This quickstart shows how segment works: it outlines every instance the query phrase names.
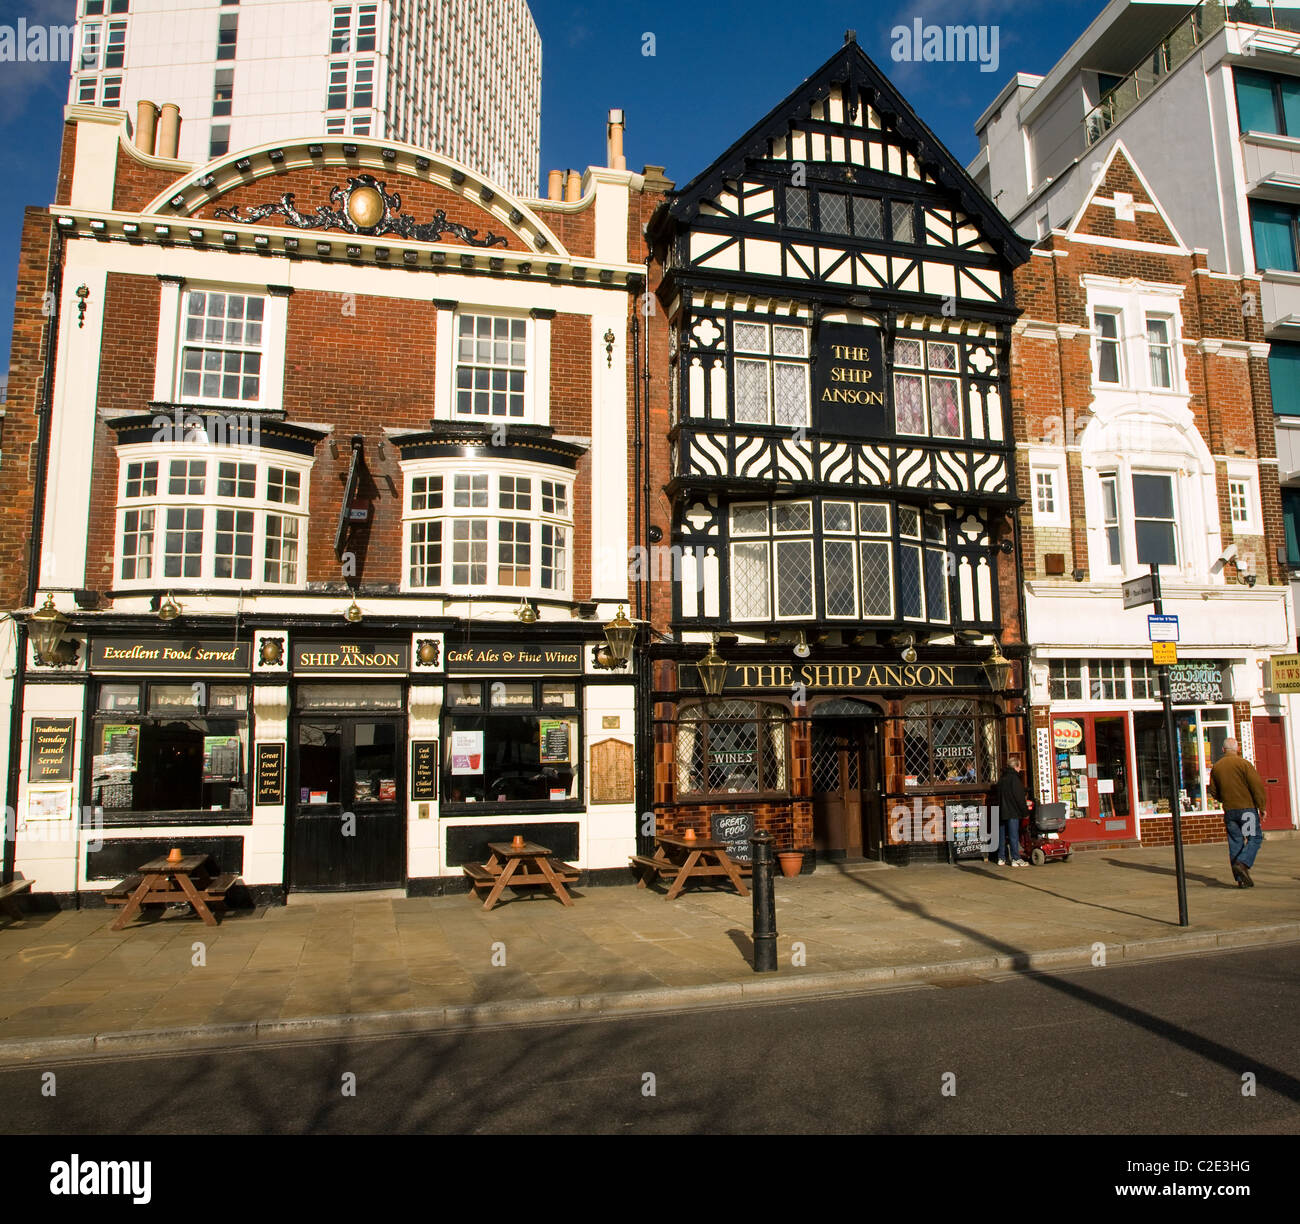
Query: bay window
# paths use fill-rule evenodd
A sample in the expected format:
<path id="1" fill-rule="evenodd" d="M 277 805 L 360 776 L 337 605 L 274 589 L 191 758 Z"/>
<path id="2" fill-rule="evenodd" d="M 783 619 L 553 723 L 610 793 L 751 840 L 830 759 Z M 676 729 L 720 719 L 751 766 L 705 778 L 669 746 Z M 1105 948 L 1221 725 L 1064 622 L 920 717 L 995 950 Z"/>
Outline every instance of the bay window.
<path id="1" fill-rule="evenodd" d="M 190 449 L 133 446 L 121 449 L 117 517 L 117 579 L 123 586 L 193 585 L 299 587 L 305 583 L 304 556 L 307 512 L 305 470 L 287 466 L 287 461 L 260 457 L 230 458 Z"/>
<path id="2" fill-rule="evenodd" d="M 415 591 L 435 588 L 496 591 L 517 596 L 532 594 L 567 598 L 570 588 L 572 533 L 572 503 L 569 480 L 556 476 L 548 478 L 522 470 L 433 470 L 408 471 L 406 502 L 407 587 Z"/>
<path id="3" fill-rule="evenodd" d="M 730 508 L 730 615 L 732 620 L 810 619 L 899 620 L 947 623 L 950 619 L 947 524 L 941 515 L 884 502 L 822 501 L 739 503 Z"/>

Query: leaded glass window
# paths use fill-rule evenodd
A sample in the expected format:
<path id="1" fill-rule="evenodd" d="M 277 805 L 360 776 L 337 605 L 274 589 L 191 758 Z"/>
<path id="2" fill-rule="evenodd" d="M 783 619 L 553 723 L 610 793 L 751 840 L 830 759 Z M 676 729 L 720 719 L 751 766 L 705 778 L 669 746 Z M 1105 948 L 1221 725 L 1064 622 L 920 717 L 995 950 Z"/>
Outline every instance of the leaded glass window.
<path id="1" fill-rule="evenodd" d="M 676 732 L 676 762 L 678 794 L 750 794 L 787 791 L 787 715 L 785 709 L 772 703 L 734 700 L 725 700 L 684 707 L 680 714 Z"/>
<path id="2" fill-rule="evenodd" d="M 907 786 L 950 785 L 990 785 L 997 780 L 997 718 L 993 707 L 985 703 L 961 699 L 945 698 L 915 702 L 908 707 L 903 722 L 903 748 L 904 768 Z"/>

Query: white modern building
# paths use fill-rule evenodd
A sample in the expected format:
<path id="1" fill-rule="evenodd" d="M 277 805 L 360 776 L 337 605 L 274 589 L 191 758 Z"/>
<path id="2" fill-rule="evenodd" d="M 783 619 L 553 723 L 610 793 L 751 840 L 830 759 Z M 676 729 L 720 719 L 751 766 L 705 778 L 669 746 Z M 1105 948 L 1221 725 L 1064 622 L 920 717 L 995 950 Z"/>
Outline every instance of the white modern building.
<path id="1" fill-rule="evenodd" d="M 1260 301 L 1243 301 L 1242 310 L 1260 310 L 1267 340 L 1288 563 L 1294 579 L 1300 569 L 1300 9 L 1259 0 L 1253 4 L 1206 0 L 1198 5 L 1111 0 L 1046 76 L 1016 73 L 975 123 L 981 148 L 968 169 L 1021 234 L 1034 241 L 1071 224 L 1115 142 L 1121 139 L 1189 247 L 1206 251 L 1210 269 L 1234 275 L 1261 275 Z M 1300 582 L 1292 581 L 1293 596 L 1300 596 Z"/>
<path id="2" fill-rule="evenodd" d="M 135 121 L 140 101 L 177 105 L 181 119 L 178 148 L 158 151 L 198 165 L 238 148 L 305 136 L 353 135 L 407 142 L 441 152 L 528 198 L 538 195 L 540 132 L 541 40 L 526 0 L 366 0 L 342 4 L 327 0 L 78 0 L 78 38 L 69 93 L 70 103 L 125 108 Z"/>

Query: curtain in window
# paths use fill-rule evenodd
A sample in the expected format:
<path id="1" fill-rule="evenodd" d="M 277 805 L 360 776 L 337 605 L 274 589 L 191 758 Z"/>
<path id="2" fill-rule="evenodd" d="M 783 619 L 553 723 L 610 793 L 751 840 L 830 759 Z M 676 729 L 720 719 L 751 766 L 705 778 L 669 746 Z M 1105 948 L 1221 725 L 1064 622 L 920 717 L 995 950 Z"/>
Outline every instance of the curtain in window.
<path id="1" fill-rule="evenodd" d="M 1292 231 L 1293 211 L 1288 207 L 1263 201 L 1251 201 L 1251 216 L 1257 268 L 1295 271 L 1300 269 L 1297 263 Z"/>
<path id="2" fill-rule="evenodd" d="M 1281 415 L 1300 416 L 1300 344 L 1273 341 L 1271 345 L 1269 355 L 1269 371 L 1274 413 Z"/>
<path id="3" fill-rule="evenodd" d="M 1240 127 L 1243 132 L 1256 132 L 1278 134 L 1278 128 L 1274 105 L 1272 77 L 1240 70 L 1234 71 Z M 1293 130 L 1300 134 L 1300 122 Z"/>

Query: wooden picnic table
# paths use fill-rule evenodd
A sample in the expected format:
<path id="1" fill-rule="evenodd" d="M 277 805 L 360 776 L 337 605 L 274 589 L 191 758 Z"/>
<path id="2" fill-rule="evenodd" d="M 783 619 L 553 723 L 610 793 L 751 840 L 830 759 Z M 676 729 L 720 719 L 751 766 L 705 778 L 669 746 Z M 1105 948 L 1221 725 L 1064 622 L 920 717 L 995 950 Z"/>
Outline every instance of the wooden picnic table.
<path id="1" fill-rule="evenodd" d="M 238 877 L 235 873 L 225 873 L 214 877 L 208 869 L 209 856 L 205 854 L 185 856 L 173 863 L 164 856 L 151 860 L 137 869 L 137 873 L 125 879 L 105 894 L 106 903 L 124 906 L 123 912 L 111 925 L 111 929 L 120 930 L 139 913 L 144 905 L 167 905 L 188 902 L 206 925 L 219 925 L 210 906 L 223 906 L 226 893 Z"/>
<path id="2" fill-rule="evenodd" d="M 487 843 L 491 855 L 485 864 L 464 864 L 463 871 L 470 879 L 473 890 L 490 889 L 483 908 L 489 911 L 495 906 L 505 888 L 529 884 L 539 884 L 547 886 L 566 907 L 574 904 L 564 884 L 576 882 L 580 873 L 577 868 L 556 858 L 550 848 L 526 841 L 522 847 L 507 843 Z"/>
<path id="3" fill-rule="evenodd" d="M 674 899 L 682 890 L 688 880 L 715 877 L 727 877 L 741 896 L 748 896 L 748 891 L 742 879 L 743 867 L 731 859 L 726 850 L 726 841 L 701 838 L 688 839 L 680 836 L 664 834 L 656 837 L 656 848 L 653 856 L 631 856 L 631 864 L 639 876 L 638 887 L 646 887 L 648 877 L 670 876 L 675 878 L 667 894 L 667 899 Z"/>

